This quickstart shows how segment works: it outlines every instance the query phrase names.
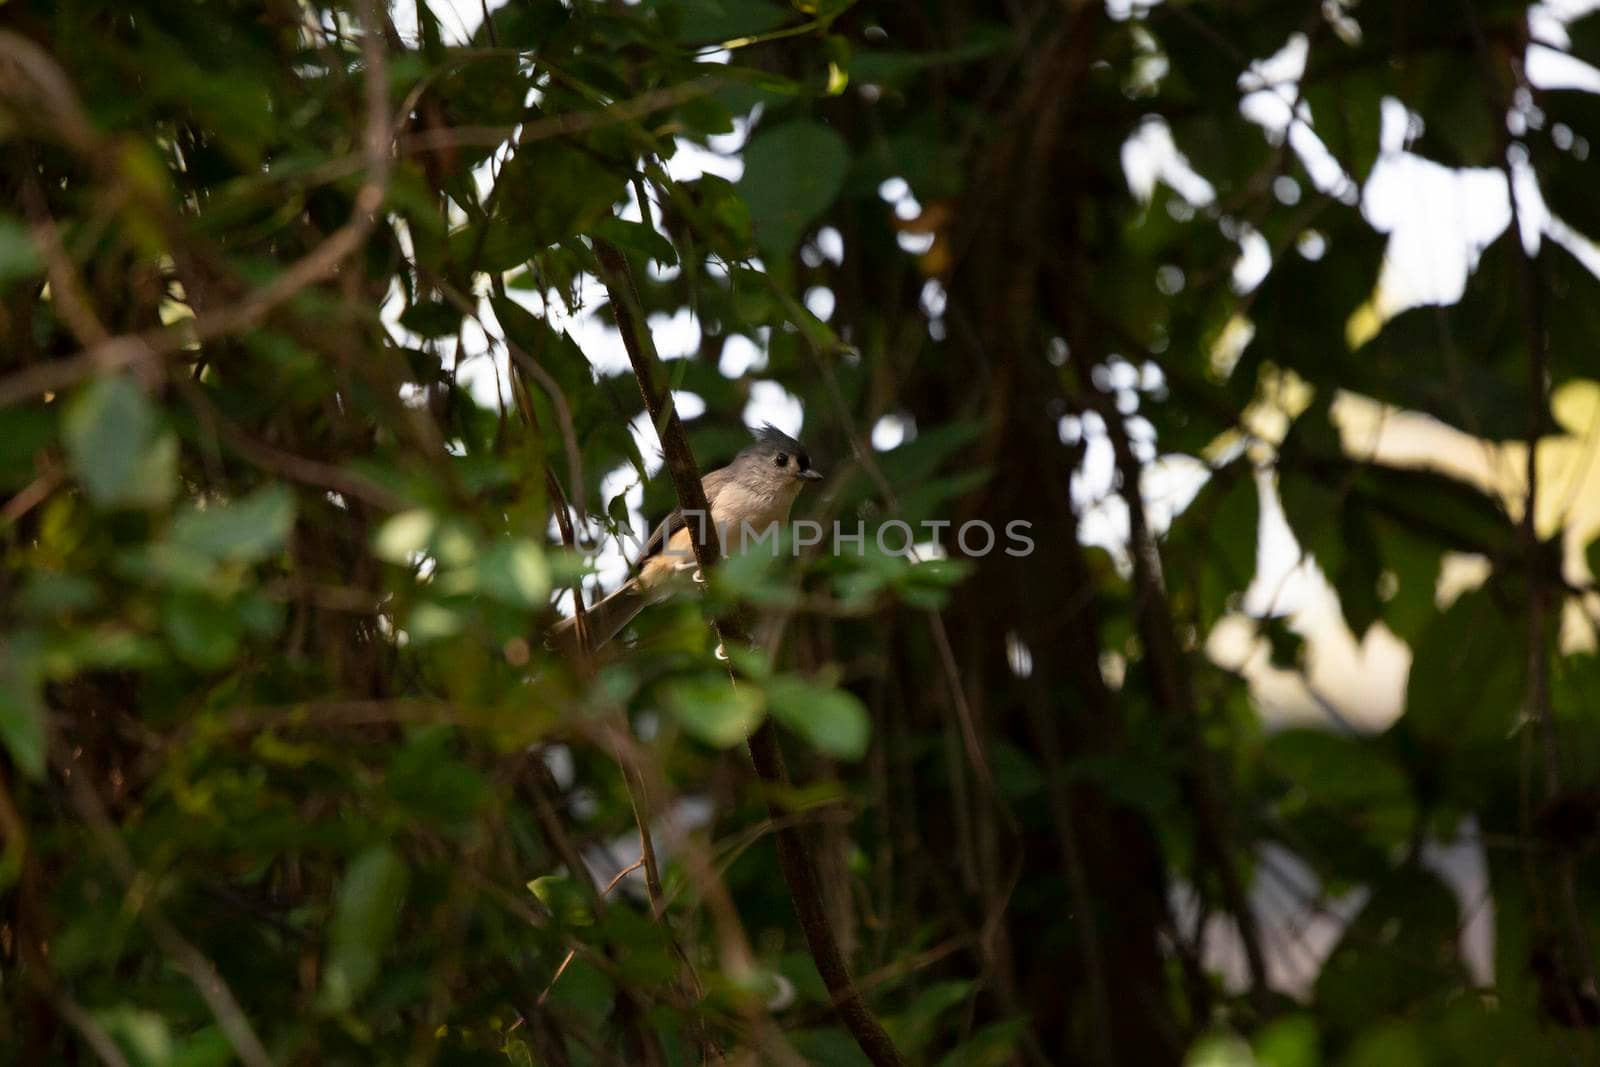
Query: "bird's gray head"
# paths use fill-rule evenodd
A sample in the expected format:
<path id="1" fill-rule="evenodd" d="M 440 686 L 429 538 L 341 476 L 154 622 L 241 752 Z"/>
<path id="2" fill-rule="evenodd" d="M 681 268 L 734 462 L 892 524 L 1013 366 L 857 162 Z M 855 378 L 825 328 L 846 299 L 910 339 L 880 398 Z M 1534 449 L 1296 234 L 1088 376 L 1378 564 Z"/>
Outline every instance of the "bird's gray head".
<path id="1" fill-rule="evenodd" d="M 769 423 L 755 433 L 755 441 L 740 452 L 730 465 L 741 482 L 758 482 L 777 487 L 792 487 L 796 492 L 803 482 L 821 480 L 822 474 L 812 467 L 809 454 L 802 444 Z"/>

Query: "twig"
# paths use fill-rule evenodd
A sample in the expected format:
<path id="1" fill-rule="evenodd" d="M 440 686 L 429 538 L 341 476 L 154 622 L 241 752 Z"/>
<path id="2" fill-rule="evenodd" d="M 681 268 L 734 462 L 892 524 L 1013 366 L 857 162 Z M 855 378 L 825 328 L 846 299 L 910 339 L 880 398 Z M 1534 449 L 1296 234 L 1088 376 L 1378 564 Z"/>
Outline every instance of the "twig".
<path id="1" fill-rule="evenodd" d="M 603 918 L 606 908 L 605 896 L 610 887 L 603 891 L 594 884 L 592 875 L 558 817 L 541 780 L 549 773 L 541 763 L 531 763 L 523 777 L 533 802 L 535 816 L 550 845 L 568 869 L 571 879 L 580 886 L 597 921 Z M 633 1042 L 633 1051 L 647 1067 L 658 1067 L 666 1061 L 656 1033 L 647 1023 L 639 991 L 624 984 L 617 989 L 619 1012 Z M 571 958 L 570 954 L 561 966 L 562 971 Z M 559 969 L 551 984 L 561 974 Z"/>
<path id="2" fill-rule="evenodd" d="M 549 398 L 554 409 L 568 463 L 568 475 L 580 521 L 585 521 L 583 468 L 571 411 L 557 382 L 543 367 L 505 333 L 500 339 L 517 366 L 536 380 Z M 457 289 L 444 280 L 425 271 L 434 286 L 460 311 L 484 327 L 486 336 L 490 336 L 475 304 Z M 527 413 L 532 418 L 531 406 Z"/>
<path id="3" fill-rule="evenodd" d="M 31 510 L 50 496 L 63 480 L 63 474 L 58 466 L 50 465 L 32 482 L 9 499 L 0 510 L 0 526 L 8 526 L 17 522 Z"/>
<path id="4" fill-rule="evenodd" d="M 564 113 L 524 123 L 517 127 L 467 126 L 433 129 L 401 137 L 398 142 L 400 151 L 407 155 L 453 147 L 496 147 L 508 141 L 521 145 L 545 139 L 579 133 L 644 117 L 654 112 L 673 107 L 713 92 L 725 84 L 721 79 L 704 78 L 686 84 L 650 91 L 600 110 Z"/>
<path id="5" fill-rule="evenodd" d="M 99 138 L 77 98 L 66 75 L 50 56 L 33 41 L 12 31 L 0 30 L 0 95 L 17 97 L 36 96 L 44 106 L 37 125 L 40 129 L 54 134 L 75 150 L 87 154 L 97 145 Z M 33 108 L 17 109 L 20 115 L 35 115 Z"/>
<path id="6" fill-rule="evenodd" d="M 904 1064 L 903 1058 L 852 982 L 823 900 L 816 869 L 803 835 L 795 828 L 780 829 L 776 836 L 779 861 L 815 964 L 836 1004 L 839 1017 L 869 1061 L 878 1067 Z M 656 384 L 657 357 L 649 331 L 643 327 L 642 309 L 626 259 L 615 246 L 597 239 L 594 247 L 618 326 L 649 415 L 658 429 L 680 508 L 687 514 L 710 515 L 697 464 L 668 389 Z M 773 727 L 765 721 L 749 738 L 749 749 L 758 775 L 780 795 L 789 783 Z M 702 574 L 709 575 L 721 554 L 711 523 L 689 523 L 695 557 Z M 711 624 L 720 642 L 748 642 L 736 619 L 713 620 Z M 777 800 L 769 799 L 775 818 Z"/>
<path id="7" fill-rule="evenodd" d="M 384 512 L 397 512 L 409 506 L 408 502 L 363 475 L 335 465 L 299 456 L 251 437 L 220 414 L 207 396 L 205 390 L 185 375 L 175 375 L 172 380 L 205 426 L 232 449 L 249 462 L 295 482 L 337 492 L 350 498 L 362 500 Z"/>
<path id="8" fill-rule="evenodd" d="M 570 948 L 549 983 L 537 999 L 536 1005 L 543 1006 L 558 981 L 577 954 L 577 948 Z M 643 856 L 638 860 L 619 871 L 600 893 L 602 897 L 606 896 L 629 874 L 641 868 L 644 863 Z"/>
<path id="9" fill-rule="evenodd" d="M 52 1001 L 57 1013 L 77 1030 L 101 1061 L 109 1067 L 129 1067 L 129 1063 L 107 1031 L 79 1004 L 60 989 L 53 991 Z"/>

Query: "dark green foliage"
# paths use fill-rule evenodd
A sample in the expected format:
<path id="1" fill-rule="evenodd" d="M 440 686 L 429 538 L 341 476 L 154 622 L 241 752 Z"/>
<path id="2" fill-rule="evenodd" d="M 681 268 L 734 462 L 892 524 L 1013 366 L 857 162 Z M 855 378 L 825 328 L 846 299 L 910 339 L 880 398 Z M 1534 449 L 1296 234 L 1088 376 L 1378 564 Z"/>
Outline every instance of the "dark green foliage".
<path id="1" fill-rule="evenodd" d="M 1570 46 L 1518 2 L 1053 4 L 518 0 L 495 4 L 334 0 L 10 0 L 0 22 L 0 1064 L 209 1065 L 867 1063 L 795 913 L 796 871 L 780 862 L 774 832 L 802 826 L 822 903 L 865 1001 L 909 1062 L 961 1067 L 1008 1064 L 1354 1066 L 1564 1063 L 1594 1043 L 1600 770 L 1600 658 L 1595 655 L 1600 286 L 1593 272 L 1600 95 L 1524 83 L 1531 37 L 1600 63 L 1600 15 L 1567 24 Z M 778 385 L 803 406 L 805 443 L 827 479 L 800 500 L 825 540 L 734 559 L 641 616 L 591 664 L 562 660 L 543 641 L 577 584 L 595 600 L 596 541 L 629 539 L 676 506 L 613 327 L 633 299 L 658 346 L 685 342 L 655 373 L 707 409 L 685 426 L 702 472 L 747 443 L 739 415 Z M 1405 151 L 1489 183 L 1523 163 L 1551 216 L 1533 253 L 1510 226 L 1478 249 L 1460 301 L 1376 314 L 1397 249 L 1360 193 L 1395 156 L 1384 101 L 1409 109 Z M 1266 131 L 1241 99 L 1274 88 L 1309 128 Z M 1303 41 L 1306 71 L 1265 89 L 1242 73 Z M 758 779 L 743 746 L 777 736 L 794 781 Z M 741 617 L 764 651 L 713 638 L 707 613 Z M 1141 185 L 1137 153 L 1169 134 L 1191 175 L 1170 156 Z M 693 164 L 742 132 L 734 177 Z M 1536 522 L 1524 522 L 1528 440 L 1539 440 Z M 1252 285 L 1234 267 L 1259 241 L 1272 263 Z M 992 525 L 995 550 L 971 551 L 963 525 Z M 597 279 L 614 248 L 632 277 Z"/>

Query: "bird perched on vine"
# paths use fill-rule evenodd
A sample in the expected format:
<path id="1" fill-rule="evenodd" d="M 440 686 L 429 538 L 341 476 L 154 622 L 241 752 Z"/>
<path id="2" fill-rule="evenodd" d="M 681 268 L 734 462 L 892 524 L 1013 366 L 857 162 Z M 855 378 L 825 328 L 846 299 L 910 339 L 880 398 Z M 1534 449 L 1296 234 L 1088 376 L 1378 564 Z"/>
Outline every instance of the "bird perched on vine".
<path id="1" fill-rule="evenodd" d="M 803 444 L 768 423 L 755 433 L 755 441 L 737 454 L 728 465 L 704 475 L 702 484 L 710 510 L 710 524 L 717 532 L 724 556 L 751 550 L 777 551 L 779 533 L 802 487 L 821 478 Z M 673 511 L 646 542 L 637 575 L 584 613 L 590 650 L 598 649 L 623 629 L 645 606 L 666 593 L 669 577 L 694 568 L 693 539 L 701 517 L 686 517 L 680 508 Z M 546 643 L 554 650 L 573 655 L 579 648 L 575 616 L 553 626 Z"/>

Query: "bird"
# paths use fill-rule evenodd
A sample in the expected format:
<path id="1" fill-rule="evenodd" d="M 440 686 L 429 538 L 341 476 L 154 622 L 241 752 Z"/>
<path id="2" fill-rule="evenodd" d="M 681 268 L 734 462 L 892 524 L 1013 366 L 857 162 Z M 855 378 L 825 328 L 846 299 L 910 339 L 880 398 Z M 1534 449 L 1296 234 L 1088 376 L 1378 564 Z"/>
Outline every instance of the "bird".
<path id="1" fill-rule="evenodd" d="M 787 520 L 795 500 L 807 483 L 821 480 L 823 475 L 811 465 L 810 454 L 800 442 L 768 423 L 753 433 L 754 440 L 726 465 L 703 476 L 702 485 L 724 555 L 736 554 L 759 544 L 776 546 L 778 527 Z M 690 526 L 679 507 L 658 526 L 645 545 L 637 575 L 585 611 L 585 619 L 590 651 L 597 650 L 624 628 L 646 605 L 665 595 L 669 577 L 695 566 L 692 538 L 699 525 Z M 575 616 L 552 626 L 545 643 L 549 649 L 571 656 L 579 650 Z"/>

